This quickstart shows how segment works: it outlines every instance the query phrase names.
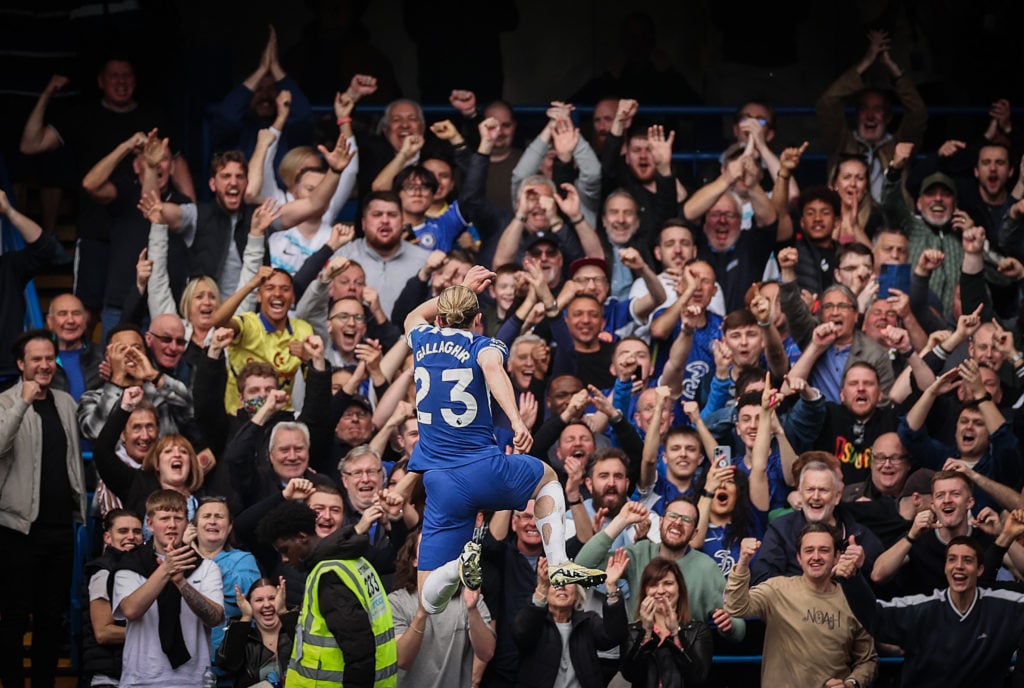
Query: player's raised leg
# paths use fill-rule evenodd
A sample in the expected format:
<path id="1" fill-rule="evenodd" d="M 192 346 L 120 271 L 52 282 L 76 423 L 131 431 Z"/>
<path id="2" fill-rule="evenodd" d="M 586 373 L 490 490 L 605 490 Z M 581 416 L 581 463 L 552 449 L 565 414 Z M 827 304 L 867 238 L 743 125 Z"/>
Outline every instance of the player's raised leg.
<path id="1" fill-rule="evenodd" d="M 565 538 L 565 521 L 566 507 L 563 489 L 552 468 L 545 463 L 543 474 L 534 496 L 536 501 L 534 509 L 537 525 L 542 537 L 542 542 L 549 567 L 549 578 L 552 585 L 559 586 L 577 584 L 587 587 L 601 584 L 605 579 L 605 572 L 584 567 L 569 560 L 566 553 Z"/>

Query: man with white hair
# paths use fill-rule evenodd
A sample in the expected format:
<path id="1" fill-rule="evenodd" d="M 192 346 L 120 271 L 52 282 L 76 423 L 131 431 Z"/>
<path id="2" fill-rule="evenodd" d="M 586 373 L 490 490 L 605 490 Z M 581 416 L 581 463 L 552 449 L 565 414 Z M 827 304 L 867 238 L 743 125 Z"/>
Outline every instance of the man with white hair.
<path id="1" fill-rule="evenodd" d="M 793 576 L 802 573 L 797 561 L 797 549 L 798 535 L 808 522 L 821 522 L 837 529 L 844 544 L 855 536 L 857 544 L 863 546 L 866 558 L 864 568 L 866 575 L 870 575 L 875 559 L 884 551 L 881 543 L 872 532 L 852 519 L 840 503 L 843 489 L 843 483 L 840 471 L 829 466 L 836 460 L 824 452 L 806 452 L 801 456 L 809 459 L 801 470 L 798 488 L 803 508 L 773 520 L 769 525 L 757 558 L 752 567 L 752 582 L 756 584 L 775 576 Z"/>
<path id="2" fill-rule="evenodd" d="M 279 390 L 275 390 L 264 404 L 233 438 L 224 454 L 224 461 L 230 473 L 232 486 L 246 507 L 281 491 L 293 478 L 302 478 L 315 483 L 330 482 L 328 478 L 310 469 L 310 439 L 309 428 L 303 423 L 284 420 L 274 424 L 269 434 L 269 462 L 256 462 L 260 449 L 259 445 L 264 435 L 263 426 L 272 415 L 283 408 L 281 398 L 284 394 Z"/>

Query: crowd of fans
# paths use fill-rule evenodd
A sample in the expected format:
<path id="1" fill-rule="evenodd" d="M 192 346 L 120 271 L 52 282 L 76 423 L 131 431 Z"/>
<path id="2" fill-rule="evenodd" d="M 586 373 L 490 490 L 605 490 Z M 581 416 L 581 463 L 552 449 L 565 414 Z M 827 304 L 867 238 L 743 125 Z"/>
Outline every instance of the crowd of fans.
<path id="1" fill-rule="evenodd" d="M 286 674 L 310 554 L 275 550 L 272 523 L 282 503 L 303 502 L 315 515 L 316 546 L 348 546 L 345 558 L 364 557 L 385 588 L 393 611 L 399 686 L 606 686 L 619 672 L 635 686 L 751 685 L 751 671 L 767 685 L 866 686 L 877 678 L 879 655 L 904 655 L 903 684 L 1003 685 L 1024 630 L 1023 397 L 1024 145 L 1007 101 L 992 103 L 989 126 L 973 138 L 922 151 L 928 109 L 880 31 L 869 33 L 867 51 L 816 102 L 828 174 L 817 180 L 799 170 L 807 145 L 772 150 L 776 116 L 769 103 L 752 100 L 737 107 L 732 141 L 708 184 L 690 189 L 673 170 L 674 132 L 644 113 L 645 104 L 610 93 L 595 104 L 588 138 L 571 103 L 553 102 L 526 149 L 515 148 L 515 107 L 452 89 L 450 115 L 429 123 L 416 101 L 396 99 L 376 122 L 358 104 L 378 89 L 374 75 L 356 74 L 332 102 L 337 135 L 316 146 L 310 102 L 280 64 L 273 34 L 256 69 L 212 110 L 213 154 L 207 180 L 193 180 L 159 114 L 135 100 L 132 62 L 108 59 L 98 76 L 102 99 L 54 114 L 48 103 L 66 81 L 55 75 L 25 125 L 21 148 L 27 155 L 69 146 L 80 180 L 74 290 L 50 301 L 44 330 L 24 330 L 23 285 L 59 257 L 59 241 L 0 195 L 0 211 L 25 239 L 25 249 L 0 255 L 0 552 L 0 684 L 23 686 L 23 633 L 31 627 L 32 686 L 53 685 L 74 565 L 74 524 L 101 523 L 80 595 L 86 618 L 80 662 L 83 685 L 168 685 L 152 654 L 197 682 L 210 666 L 221 686 L 248 686 Z M 483 514 L 483 589 L 462 591 L 441 615 L 423 610 L 416 574 L 421 516 L 430 491 L 395 502 L 382 497 L 405 477 L 430 384 L 415 374 L 404 323 L 417 306 L 463 280 L 475 264 L 494 271 L 481 300 L 484 333 L 508 346 L 507 369 L 537 456 L 555 469 L 570 509 L 569 554 L 580 564 L 608 570 L 605 584 L 592 589 L 550 585 L 532 500 L 515 510 Z M 712 655 L 762 653 L 762 665 L 749 670 L 711 664 Z M 493 407 L 498 444 L 512 446 L 513 428 Z M 867 80 L 873 68 L 887 74 L 885 88 Z M 199 624 L 170 623 L 187 611 Z M 355 223 L 337 221 L 355 207 Z"/>

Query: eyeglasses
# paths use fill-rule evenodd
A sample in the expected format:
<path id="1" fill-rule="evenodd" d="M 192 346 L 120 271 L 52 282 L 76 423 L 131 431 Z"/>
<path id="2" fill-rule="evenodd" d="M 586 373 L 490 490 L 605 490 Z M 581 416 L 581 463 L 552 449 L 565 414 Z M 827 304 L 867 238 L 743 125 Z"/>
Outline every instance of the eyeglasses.
<path id="1" fill-rule="evenodd" d="M 227 497 L 223 496 L 215 495 L 205 496 L 198 499 L 197 505 L 202 506 L 208 503 L 227 503 Z"/>
<path id="2" fill-rule="evenodd" d="M 532 249 L 528 252 L 531 257 L 537 258 L 544 257 L 553 258 L 561 254 L 557 248 L 548 248 L 546 249 Z"/>
<path id="3" fill-rule="evenodd" d="M 159 334 L 152 331 L 148 333 L 161 342 L 166 345 L 173 343 L 179 346 L 187 346 L 188 340 L 182 337 L 175 337 L 168 335 Z"/>
<path id="4" fill-rule="evenodd" d="M 893 455 L 873 454 L 871 459 L 872 463 L 876 463 L 880 465 L 887 464 L 895 464 L 904 462 L 907 460 L 907 456 L 903 454 Z"/>
<path id="5" fill-rule="evenodd" d="M 370 413 L 362 409 L 361 409 L 347 411 L 341 415 L 341 419 L 345 420 L 349 420 L 364 419 L 369 417 Z"/>
<path id="6" fill-rule="evenodd" d="M 383 469 L 361 469 L 363 470 L 349 471 L 342 471 L 343 475 L 356 478 L 357 479 L 373 477 L 381 473 Z"/>
<path id="7" fill-rule="evenodd" d="M 823 303 L 820 308 L 822 312 L 834 310 L 847 311 L 852 310 L 855 308 L 853 304 L 842 302 L 843 303 L 836 302 L 838 303 Z"/>
<path id="8" fill-rule="evenodd" d="M 737 220 L 741 217 L 739 213 L 730 211 L 715 211 L 707 213 L 707 218 L 712 221 L 717 221 L 723 219 L 731 221 Z"/>
<path id="9" fill-rule="evenodd" d="M 664 519 L 672 521 L 672 520 L 677 521 L 688 524 L 692 524 L 694 522 L 694 518 L 688 515 L 681 514 L 670 511 L 666 511 L 663 517 Z"/>
<path id="10" fill-rule="evenodd" d="M 421 194 L 432 193 L 435 191 L 428 186 L 413 184 L 404 184 L 400 187 L 402 191 L 413 194 Z"/>
<path id="11" fill-rule="evenodd" d="M 575 283 L 581 285 L 585 285 L 589 283 L 598 284 L 608 284 L 608 279 L 603 276 L 577 276 L 572 278 Z"/>
<path id="12" fill-rule="evenodd" d="M 341 322 L 353 321 L 354 322 L 362 322 L 366 319 L 364 314 L 356 314 L 341 312 L 331 315 L 329 319 Z"/>

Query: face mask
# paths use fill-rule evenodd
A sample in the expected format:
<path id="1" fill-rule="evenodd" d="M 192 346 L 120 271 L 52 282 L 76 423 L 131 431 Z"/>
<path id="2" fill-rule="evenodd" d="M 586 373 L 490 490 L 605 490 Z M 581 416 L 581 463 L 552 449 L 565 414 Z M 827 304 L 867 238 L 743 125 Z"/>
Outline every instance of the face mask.
<path id="1" fill-rule="evenodd" d="M 268 397 L 262 396 L 258 396 L 242 401 L 242 407 L 250 416 L 254 415 L 265 403 Z"/>

